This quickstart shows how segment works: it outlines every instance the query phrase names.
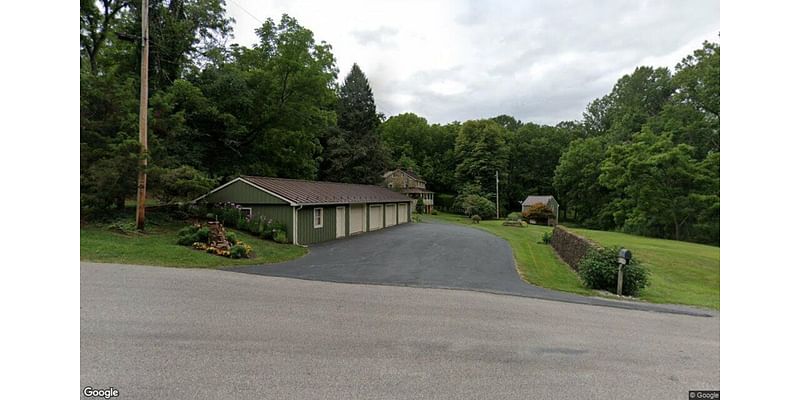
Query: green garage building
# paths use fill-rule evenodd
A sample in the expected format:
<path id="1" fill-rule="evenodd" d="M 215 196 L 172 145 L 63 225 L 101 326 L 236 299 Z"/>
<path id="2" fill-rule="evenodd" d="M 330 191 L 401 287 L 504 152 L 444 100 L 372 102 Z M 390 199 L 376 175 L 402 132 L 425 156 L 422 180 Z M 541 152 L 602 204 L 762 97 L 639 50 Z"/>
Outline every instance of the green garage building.
<path id="1" fill-rule="evenodd" d="M 311 244 L 376 230 L 408 222 L 411 218 L 412 200 L 401 194 L 385 188 L 377 186 L 251 176 L 241 176 L 194 200 L 212 203 L 231 202 L 240 206 L 244 212 L 256 217 L 264 217 L 286 224 L 287 234 L 294 244 Z"/>

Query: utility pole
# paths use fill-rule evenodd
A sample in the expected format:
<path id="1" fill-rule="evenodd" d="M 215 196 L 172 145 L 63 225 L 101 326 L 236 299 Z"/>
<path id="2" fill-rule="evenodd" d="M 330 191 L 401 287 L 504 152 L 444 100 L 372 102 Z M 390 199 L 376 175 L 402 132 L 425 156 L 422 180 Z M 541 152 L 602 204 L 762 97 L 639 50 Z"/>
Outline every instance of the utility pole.
<path id="1" fill-rule="evenodd" d="M 499 172 L 500 171 L 496 170 L 496 218 L 499 219 Z"/>
<path id="2" fill-rule="evenodd" d="M 142 26 L 142 47 L 140 77 L 140 98 L 139 121 L 139 139 L 141 147 L 139 164 L 137 198 L 136 225 L 138 230 L 144 230 L 145 224 L 146 176 L 148 146 L 147 141 L 148 103 L 148 76 L 149 36 L 148 0 L 142 0 L 141 10 Z"/>

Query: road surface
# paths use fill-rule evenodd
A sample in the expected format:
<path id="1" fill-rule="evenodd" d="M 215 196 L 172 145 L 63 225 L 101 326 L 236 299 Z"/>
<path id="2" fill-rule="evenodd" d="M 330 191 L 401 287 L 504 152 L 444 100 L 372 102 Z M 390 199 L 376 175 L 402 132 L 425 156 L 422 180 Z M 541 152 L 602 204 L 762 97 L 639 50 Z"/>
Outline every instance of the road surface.
<path id="1" fill-rule="evenodd" d="M 685 399 L 689 390 L 719 389 L 719 316 L 699 317 L 601 307 L 470 291 L 335 283 L 231 273 L 224 271 L 81 263 L 81 387 L 117 388 L 121 399 L 239 399 L 246 398 L 305 399 L 454 399 L 488 398 L 521 399 Z"/>

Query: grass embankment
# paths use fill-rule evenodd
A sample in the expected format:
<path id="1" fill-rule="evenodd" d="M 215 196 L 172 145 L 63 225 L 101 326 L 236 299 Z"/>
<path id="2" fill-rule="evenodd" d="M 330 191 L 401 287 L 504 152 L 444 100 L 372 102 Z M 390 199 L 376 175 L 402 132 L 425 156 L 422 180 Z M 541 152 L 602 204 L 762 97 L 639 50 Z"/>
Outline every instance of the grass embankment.
<path id="1" fill-rule="evenodd" d="M 214 268 L 231 266 L 276 263 L 300 257 L 308 253 L 305 248 L 288 244 L 280 244 L 258 238 L 237 230 L 227 229 L 236 233 L 239 239 L 252 246 L 255 257 L 246 259 L 233 259 L 206 253 L 189 247 L 177 245 L 177 231 L 185 225 L 170 224 L 159 226 L 149 227 L 145 233 L 121 233 L 112 231 L 103 226 L 81 226 L 80 231 L 80 252 L 82 261 L 179 267 Z"/>
<path id="2" fill-rule="evenodd" d="M 630 249 L 636 259 L 651 272 L 651 284 L 643 290 L 640 297 L 645 300 L 656 303 L 668 303 L 694 305 L 717 309 L 720 309 L 720 247 L 663 239 L 650 238 L 614 232 L 569 228 L 574 232 L 607 247 L 618 245 Z"/>
<path id="3" fill-rule="evenodd" d="M 648 302 L 691 305 L 716 309 L 720 309 L 719 282 L 720 261 L 718 247 L 678 241 L 643 237 L 614 232 L 567 228 L 606 247 L 617 245 L 626 247 L 632 251 L 635 258 L 651 272 L 651 284 L 641 292 L 639 298 Z M 426 215 L 424 219 L 461 224 L 490 232 L 508 241 L 512 249 L 522 278 L 532 284 L 553 289 L 584 294 L 594 294 L 591 290 L 584 288 L 577 274 L 557 257 L 551 246 L 539 243 L 542 233 L 553 228 L 531 225 L 526 228 L 504 227 L 501 221 L 483 221 L 479 224 L 473 224 L 468 218 L 453 214 L 441 213 L 435 216 Z"/>

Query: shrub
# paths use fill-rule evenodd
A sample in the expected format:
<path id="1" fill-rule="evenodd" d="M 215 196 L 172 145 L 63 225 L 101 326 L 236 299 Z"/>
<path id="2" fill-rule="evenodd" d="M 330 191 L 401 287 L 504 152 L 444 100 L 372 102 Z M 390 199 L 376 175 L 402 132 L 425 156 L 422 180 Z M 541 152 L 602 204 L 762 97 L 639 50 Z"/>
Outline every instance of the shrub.
<path id="1" fill-rule="evenodd" d="M 480 215 L 474 214 L 476 215 L 472 215 L 471 220 L 472 218 L 473 223 L 478 224 L 482 219 Z"/>
<path id="2" fill-rule="evenodd" d="M 435 209 L 431 211 L 431 215 L 438 215 L 437 209 L 436 211 Z"/>
<path id="3" fill-rule="evenodd" d="M 616 294 L 618 264 L 617 263 L 617 255 L 620 249 L 619 247 L 613 247 L 600 250 L 591 249 L 578 263 L 579 274 L 585 284 L 588 288 L 605 290 Z M 624 267 L 622 294 L 632 296 L 636 295 L 649 284 L 649 272 L 635 261 L 635 259 L 631 259 L 630 263 Z"/>
<path id="4" fill-rule="evenodd" d="M 546 224 L 549 220 L 549 219 L 554 218 L 554 214 L 547 206 L 542 203 L 536 203 L 523 211 L 522 214 L 523 217 L 528 220 L 534 220 L 538 223 L 542 223 Z"/>
<path id="5" fill-rule="evenodd" d="M 178 232 L 178 236 L 183 236 L 190 235 L 195 233 L 200 229 L 200 225 L 190 225 L 180 229 Z"/>
<path id="6" fill-rule="evenodd" d="M 552 237 L 552 233 L 551 231 L 547 231 L 545 232 L 544 232 L 541 238 L 541 243 L 546 244 L 550 244 Z"/>
<path id="7" fill-rule="evenodd" d="M 208 227 L 201 227 L 203 228 L 199 228 L 195 234 L 196 236 L 197 241 L 196 239 L 195 241 L 200 242 L 207 243 L 209 238 L 210 231 Z"/>
<path id="8" fill-rule="evenodd" d="M 288 238 L 287 234 L 285 230 L 276 229 L 273 233 L 272 237 L 275 242 L 280 243 L 288 243 Z"/>
<path id="9" fill-rule="evenodd" d="M 483 219 L 488 219 L 494 216 L 496 211 L 495 208 L 495 204 L 483 197 L 476 195 L 467 195 L 462 202 L 462 206 L 466 215 L 478 215 Z"/>
<path id="10" fill-rule="evenodd" d="M 518 212 L 511 212 L 513 213 L 509 213 L 507 217 L 507 220 L 512 221 L 516 221 L 522 219 L 522 214 Z"/>
<path id="11" fill-rule="evenodd" d="M 424 213 L 425 211 L 425 206 L 422 198 L 418 198 L 417 202 L 416 203 L 416 212 L 420 214 Z"/>
<path id="12" fill-rule="evenodd" d="M 245 245 L 238 244 L 233 246 L 230 250 L 230 254 L 231 258 L 238 259 L 247 257 L 247 250 L 245 246 Z"/>
<path id="13" fill-rule="evenodd" d="M 233 244 L 237 243 L 237 237 L 235 233 L 233 232 L 227 232 L 226 230 L 226 239 L 229 243 Z"/>

